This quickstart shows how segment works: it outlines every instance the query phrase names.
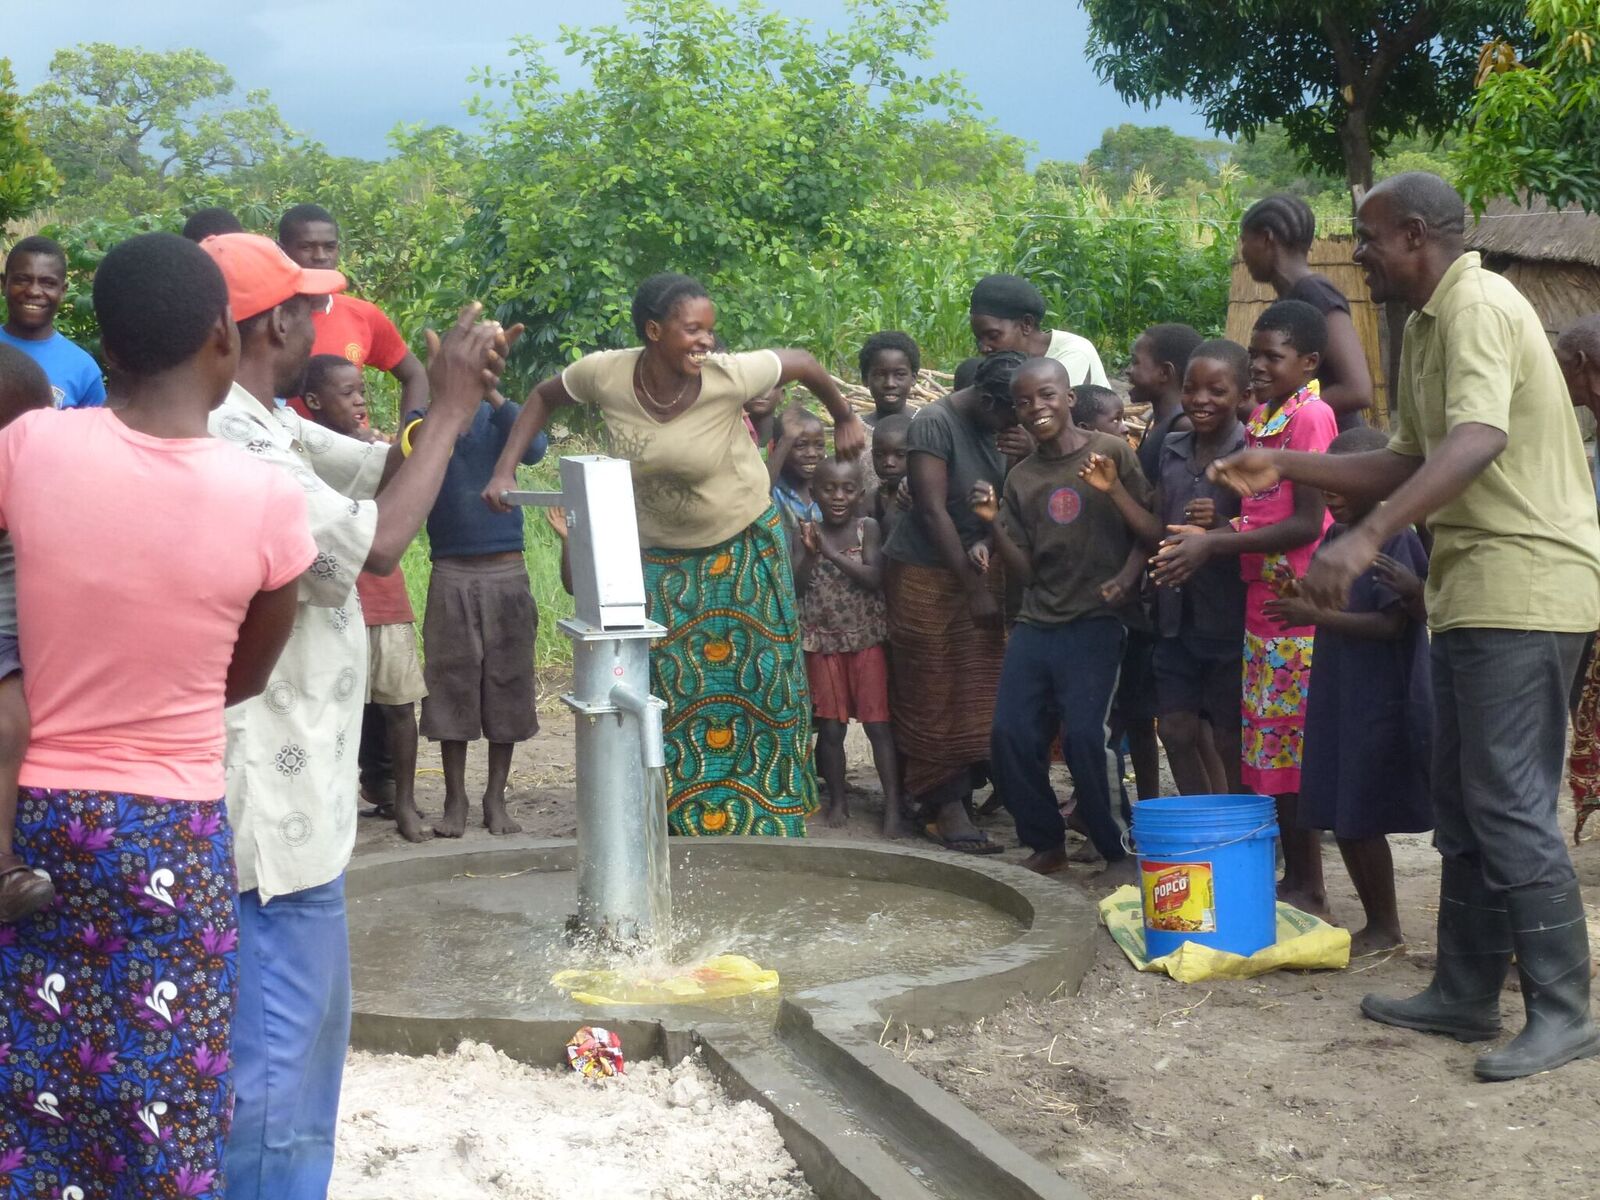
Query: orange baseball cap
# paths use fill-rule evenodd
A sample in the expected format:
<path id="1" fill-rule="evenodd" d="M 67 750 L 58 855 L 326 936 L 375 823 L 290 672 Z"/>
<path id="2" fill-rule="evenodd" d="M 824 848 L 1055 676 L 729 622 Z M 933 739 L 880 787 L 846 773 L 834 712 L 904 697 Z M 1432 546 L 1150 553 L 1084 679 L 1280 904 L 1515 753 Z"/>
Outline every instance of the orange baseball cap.
<path id="1" fill-rule="evenodd" d="M 295 295 L 327 295 L 343 291 L 347 286 L 346 277 L 339 271 L 303 268 L 290 259 L 277 243 L 263 236 L 246 233 L 230 233 L 206 237 L 200 245 L 214 260 L 221 271 L 228 287 L 230 305 L 235 321 L 242 321 L 278 306 Z"/>

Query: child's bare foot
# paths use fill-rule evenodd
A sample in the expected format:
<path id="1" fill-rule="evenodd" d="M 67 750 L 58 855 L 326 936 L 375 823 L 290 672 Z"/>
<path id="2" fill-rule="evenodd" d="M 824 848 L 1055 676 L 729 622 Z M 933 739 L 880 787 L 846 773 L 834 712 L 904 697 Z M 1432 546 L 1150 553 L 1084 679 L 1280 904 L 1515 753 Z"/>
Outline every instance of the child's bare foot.
<path id="1" fill-rule="evenodd" d="M 483 800 L 484 818 L 484 825 L 490 834 L 498 836 L 514 834 L 522 832 L 522 826 L 509 817 L 503 796 L 492 796 L 486 795 Z"/>
<path id="2" fill-rule="evenodd" d="M 1103 857 L 1091 841 L 1086 840 L 1072 851 L 1067 860 L 1076 864 L 1091 864 L 1103 862 Z"/>
<path id="3" fill-rule="evenodd" d="M 900 839 L 908 836 L 910 830 L 907 816 L 898 805 L 888 804 L 885 810 L 882 833 L 886 838 L 895 839 Z"/>
<path id="4" fill-rule="evenodd" d="M 823 812 L 824 822 L 829 828 L 839 828 L 846 825 L 848 817 L 848 804 L 845 798 L 841 797 L 836 800 L 832 799 L 826 802 Z"/>
<path id="5" fill-rule="evenodd" d="M 1065 869 L 1069 860 L 1064 847 L 1036 851 L 1023 861 L 1020 865 L 1026 869 L 1042 875 L 1055 873 Z"/>
<path id="6" fill-rule="evenodd" d="M 1404 938 L 1399 928 L 1378 928 L 1370 924 L 1352 935 L 1350 953 L 1352 958 L 1383 952 L 1404 944 Z"/>
<path id="7" fill-rule="evenodd" d="M 437 837 L 457 839 L 464 836 L 467 816 L 467 806 L 464 800 L 458 801 L 447 798 L 443 815 L 433 826 L 433 832 Z"/>
<path id="8" fill-rule="evenodd" d="M 1102 888 L 1114 888 L 1138 883 L 1138 860 L 1130 855 L 1106 866 L 1091 877 L 1094 884 Z"/>
<path id="9" fill-rule="evenodd" d="M 1331 924 L 1336 924 L 1325 893 L 1311 893 L 1288 887 L 1280 882 L 1277 888 L 1277 896 L 1278 900 Z"/>
<path id="10" fill-rule="evenodd" d="M 402 805 L 396 808 L 395 817 L 397 830 L 404 839 L 412 843 L 421 843 L 434 835 L 427 827 L 419 810 L 413 805 Z"/>

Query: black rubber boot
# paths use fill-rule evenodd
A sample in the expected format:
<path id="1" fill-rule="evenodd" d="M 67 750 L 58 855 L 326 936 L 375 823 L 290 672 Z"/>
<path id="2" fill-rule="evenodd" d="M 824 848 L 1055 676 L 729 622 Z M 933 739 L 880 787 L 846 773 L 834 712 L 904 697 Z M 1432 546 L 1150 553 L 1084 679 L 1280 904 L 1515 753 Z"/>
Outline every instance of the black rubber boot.
<path id="1" fill-rule="evenodd" d="M 1512 934 L 1526 1013 L 1526 1026 L 1507 1046 L 1478 1058 L 1474 1071 L 1483 1080 L 1504 1081 L 1552 1070 L 1574 1060 L 1600 1054 L 1600 1035 L 1590 1009 L 1590 955 L 1584 909 L 1577 883 L 1551 888 L 1526 889 L 1507 894 Z"/>
<path id="2" fill-rule="evenodd" d="M 1464 1042 L 1492 1039 L 1500 1033 L 1499 996 L 1512 955 L 1510 924 L 1503 898 L 1487 888 L 1476 860 L 1445 858 L 1442 863 L 1435 975 L 1428 987 L 1417 995 L 1402 999 L 1369 994 L 1361 1002 L 1361 1011 L 1369 1019 L 1404 1028 L 1450 1035 Z"/>

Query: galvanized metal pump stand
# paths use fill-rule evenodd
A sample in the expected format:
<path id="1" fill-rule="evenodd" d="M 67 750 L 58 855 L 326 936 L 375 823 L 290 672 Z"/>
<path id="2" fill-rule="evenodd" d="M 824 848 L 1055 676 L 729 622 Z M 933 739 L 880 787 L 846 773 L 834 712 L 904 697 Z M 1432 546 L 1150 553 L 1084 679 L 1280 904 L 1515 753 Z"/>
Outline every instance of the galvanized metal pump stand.
<path id="1" fill-rule="evenodd" d="M 627 461 L 600 456 L 570 456 L 560 459 L 561 492 L 509 491 L 500 496 L 509 505 L 562 507 L 569 531 L 568 554 L 576 616 L 558 623 L 573 644 L 573 685 L 562 699 L 576 715 L 577 909 L 567 925 L 574 936 L 624 948 L 651 948 L 666 941 L 671 914 L 662 721 L 665 702 L 649 693 L 651 642 L 667 633 L 664 627 L 648 620 L 630 467 Z"/>

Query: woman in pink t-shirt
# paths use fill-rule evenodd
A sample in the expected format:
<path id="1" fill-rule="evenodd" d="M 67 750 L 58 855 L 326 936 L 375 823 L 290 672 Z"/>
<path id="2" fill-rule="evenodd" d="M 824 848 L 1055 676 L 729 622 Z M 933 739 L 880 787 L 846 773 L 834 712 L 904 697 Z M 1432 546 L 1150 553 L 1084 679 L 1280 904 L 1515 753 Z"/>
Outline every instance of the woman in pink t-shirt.
<path id="1" fill-rule="evenodd" d="M 16 546 L 20 649 L 33 734 L 21 771 L 16 839 L 19 853 L 52 874 L 58 896 L 51 906 L 0 934 L 0 1175 L 29 1179 L 30 1195 L 220 1197 L 223 1144 L 233 1095 L 228 1077 L 237 939 L 232 841 L 223 803 L 223 707 L 261 691 L 293 624 L 297 579 L 315 557 L 302 494 L 282 474 L 207 436 L 206 416 L 229 388 L 239 348 L 222 277 L 204 250 L 170 234 L 150 234 L 113 248 L 99 268 L 93 292 L 107 357 L 118 370 L 112 410 L 28 413 L 0 432 L 0 520 Z"/>

